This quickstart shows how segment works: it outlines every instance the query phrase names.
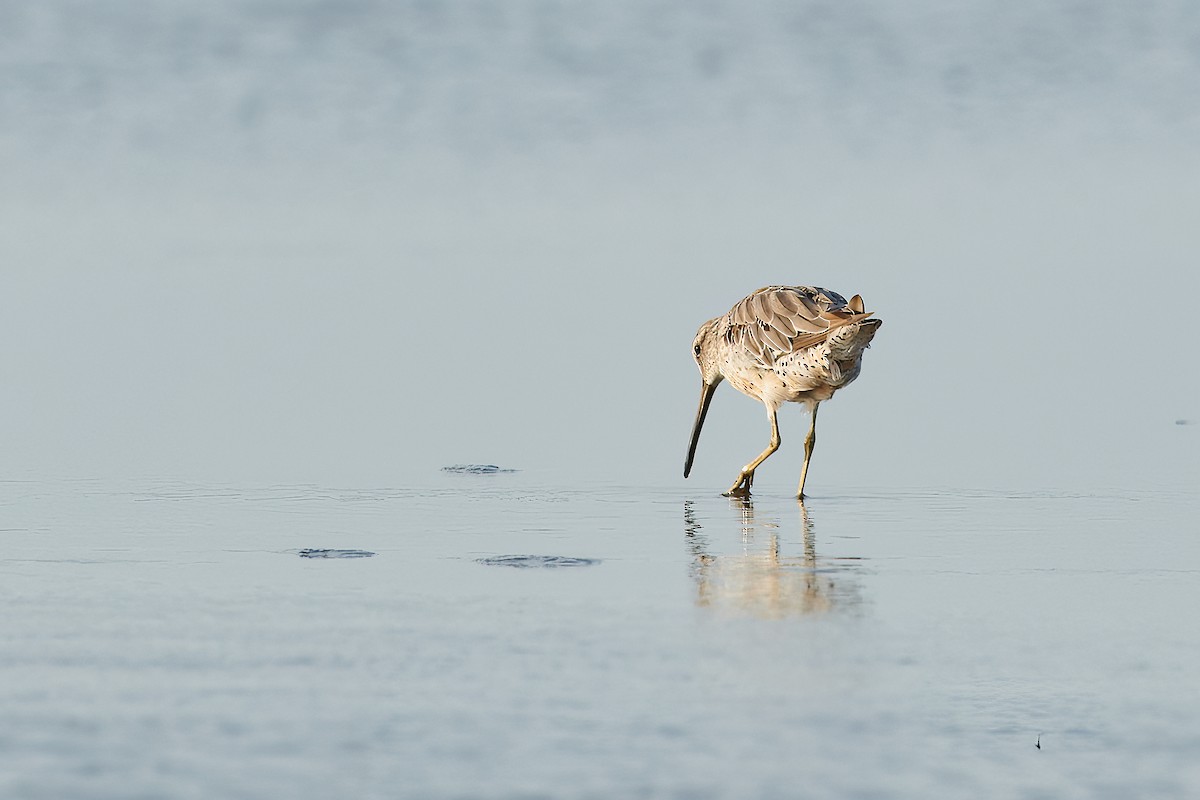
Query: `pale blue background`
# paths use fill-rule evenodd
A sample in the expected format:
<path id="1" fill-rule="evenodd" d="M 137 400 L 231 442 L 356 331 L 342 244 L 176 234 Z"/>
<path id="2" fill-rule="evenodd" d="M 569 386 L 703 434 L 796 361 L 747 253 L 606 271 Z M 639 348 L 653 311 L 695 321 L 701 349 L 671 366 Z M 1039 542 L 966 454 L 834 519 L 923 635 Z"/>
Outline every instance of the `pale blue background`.
<path id="1" fill-rule="evenodd" d="M 864 296 L 886 322 L 857 385 L 826 406 L 814 485 L 1110 486 L 1197 471 L 1194 437 L 1174 420 L 1199 418 L 1200 370 L 1191 368 L 1200 186 L 1200 13 L 1190 4 L 824 3 L 662 3 L 0 3 L 0 258 L 2 262 L 0 466 L 7 475 L 162 475 L 393 483 L 456 461 L 493 461 L 565 477 L 676 485 L 699 385 L 687 347 L 698 324 L 765 283 L 810 283 Z M 769 438 L 763 410 L 725 388 L 717 397 L 692 480 L 721 487 Z M 762 487 L 795 483 L 803 421 L 796 409 L 783 417 L 784 449 L 758 478 Z"/>

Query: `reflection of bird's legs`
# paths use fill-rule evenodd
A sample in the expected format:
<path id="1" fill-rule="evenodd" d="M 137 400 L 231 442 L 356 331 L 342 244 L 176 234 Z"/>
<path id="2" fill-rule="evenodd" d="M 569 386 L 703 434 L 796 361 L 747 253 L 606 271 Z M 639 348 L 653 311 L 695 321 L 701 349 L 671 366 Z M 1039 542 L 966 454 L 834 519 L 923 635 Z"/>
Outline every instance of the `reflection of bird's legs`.
<path id="1" fill-rule="evenodd" d="M 731 488 L 726 492 L 724 496 L 737 497 L 749 497 L 755 470 L 771 455 L 779 448 L 781 442 L 777 421 L 777 408 L 767 404 L 767 409 L 771 426 L 771 440 L 767 448 L 756 458 L 742 469 L 737 479 Z"/>
<path id="2" fill-rule="evenodd" d="M 753 500 L 748 496 L 743 496 L 739 497 L 731 497 L 731 507 L 739 511 L 741 519 L 743 538 L 749 535 L 752 535 L 755 529 L 755 518 Z"/>
<path id="3" fill-rule="evenodd" d="M 817 413 L 819 402 L 812 402 L 810 416 L 810 427 L 806 435 L 804 442 L 805 455 L 797 495 L 798 499 L 804 499 L 804 489 L 806 478 L 813 449 L 815 442 L 815 432 Z"/>
<path id="4" fill-rule="evenodd" d="M 801 562 L 804 566 L 804 585 L 805 613 L 828 611 L 832 605 L 832 600 L 823 593 L 823 585 L 817 569 L 817 559 L 815 545 L 815 537 L 812 523 L 808 515 L 807 509 L 802 499 L 798 499 L 801 521 L 803 541 L 803 557 Z"/>
<path id="5" fill-rule="evenodd" d="M 813 527 L 803 500 L 798 500 L 801 517 L 804 555 L 803 563 L 806 567 L 813 568 L 816 564 L 815 539 L 813 531 Z"/>

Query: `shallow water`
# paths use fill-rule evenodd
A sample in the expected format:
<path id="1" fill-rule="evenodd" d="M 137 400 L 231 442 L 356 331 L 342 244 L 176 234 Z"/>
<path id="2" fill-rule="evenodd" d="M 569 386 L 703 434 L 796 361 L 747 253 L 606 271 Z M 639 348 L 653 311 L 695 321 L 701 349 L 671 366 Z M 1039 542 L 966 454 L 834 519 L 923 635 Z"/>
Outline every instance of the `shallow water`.
<path id="1" fill-rule="evenodd" d="M 552 487 L 520 474 L 431 476 L 423 486 L 380 488 L 33 481 L 0 483 L 4 551 L 0 664 L 0 796 L 26 798 L 127 797 L 920 797 L 975 794 L 1014 797 L 1183 797 L 1200 790 L 1195 665 L 1200 649 L 1191 615 L 1200 602 L 1200 545 L 1193 533 L 1200 500 L 1195 492 L 1031 493 L 848 491 L 797 501 L 769 494 L 746 502 L 670 489 Z M 498 568 L 485 560 L 514 555 L 593 560 L 570 568 Z M 297 558 L 303 549 L 370 551 L 373 558 Z"/>
<path id="2" fill-rule="evenodd" d="M 1197 490 L 1200 371 L 1188 367 L 1199 282 L 1199 15 L 1189 2 L 836 4 L 639 1 L 172 3 L 0 2 L 0 602 L 0 798 L 363 798 L 1200 797 Z M 799 475 L 805 419 L 794 407 L 781 413 L 782 450 L 762 468 L 752 505 L 720 498 L 735 470 L 768 441 L 763 408 L 725 388 L 717 393 L 689 482 L 679 476 L 699 386 L 689 347 L 696 327 L 757 287 L 798 282 L 863 296 L 885 322 L 855 385 L 826 406 L 805 509 L 786 495 Z"/>

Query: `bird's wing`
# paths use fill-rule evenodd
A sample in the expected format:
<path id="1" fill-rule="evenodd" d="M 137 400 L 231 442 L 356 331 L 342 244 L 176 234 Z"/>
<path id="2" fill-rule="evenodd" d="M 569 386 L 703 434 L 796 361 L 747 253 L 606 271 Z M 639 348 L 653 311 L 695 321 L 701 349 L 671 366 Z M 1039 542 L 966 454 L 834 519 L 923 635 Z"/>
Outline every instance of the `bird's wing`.
<path id="1" fill-rule="evenodd" d="M 729 334 L 737 338 L 752 356 L 769 366 L 780 356 L 820 344 L 834 329 L 869 318 L 871 314 L 864 311 L 862 298 L 857 295 L 849 302 L 836 293 L 816 287 L 798 286 L 770 286 L 757 291 L 735 304 L 728 316 Z"/>

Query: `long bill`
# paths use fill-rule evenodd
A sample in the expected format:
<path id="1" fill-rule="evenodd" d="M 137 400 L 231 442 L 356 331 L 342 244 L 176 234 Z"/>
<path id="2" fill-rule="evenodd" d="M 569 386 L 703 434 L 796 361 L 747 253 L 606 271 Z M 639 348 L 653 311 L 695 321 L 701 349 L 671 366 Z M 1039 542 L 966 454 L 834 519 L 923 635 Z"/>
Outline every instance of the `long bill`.
<path id="1" fill-rule="evenodd" d="M 720 381 L 710 384 L 702 382 L 702 392 L 698 409 L 694 424 L 684 468 L 684 477 L 688 478 L 692 466 L 701 430 L 710 404 L 716 388 Z"/>

